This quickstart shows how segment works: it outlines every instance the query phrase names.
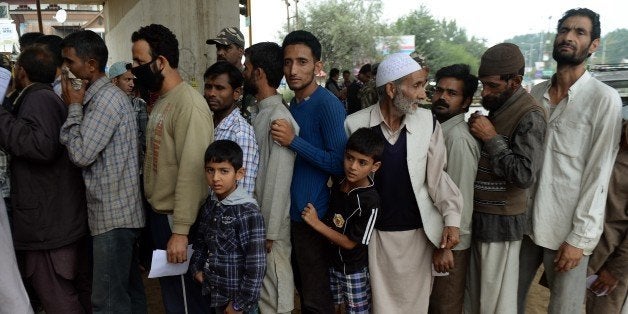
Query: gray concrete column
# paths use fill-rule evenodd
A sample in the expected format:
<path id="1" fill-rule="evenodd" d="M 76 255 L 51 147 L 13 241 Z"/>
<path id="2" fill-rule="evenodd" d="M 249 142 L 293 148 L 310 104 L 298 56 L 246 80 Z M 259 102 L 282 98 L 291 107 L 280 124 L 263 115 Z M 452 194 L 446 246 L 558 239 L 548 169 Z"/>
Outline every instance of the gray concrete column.
<path id="1" fill-rule="evenodd" d="M 131 34 L 143 26 L 154 23 L 166 26 L 175 34 L 179 42 L 180 59 L 179 64 L 179 70 L 184 80 L 189 82 L 200 90 L 202 86 L 202 75 L 207 67 L 216 61 L 215 52 L 215 46 L 204 43 L 208 38 L 213 37 L 224 27 L 233 26 L 239 26 L 238 1 L 210 0 L 106 0 L 104 6 L 107 29 L 105 35 L 105 39 L 109 52 L 108 66 L 120 60 L 131 60 Z"/>

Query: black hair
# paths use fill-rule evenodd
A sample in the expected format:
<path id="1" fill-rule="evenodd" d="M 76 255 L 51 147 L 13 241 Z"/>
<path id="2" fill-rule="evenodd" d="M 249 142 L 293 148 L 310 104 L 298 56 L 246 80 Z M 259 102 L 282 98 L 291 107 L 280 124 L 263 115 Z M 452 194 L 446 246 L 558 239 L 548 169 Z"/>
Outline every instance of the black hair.
<path id="1" fill-rule="evenodd" d="M 45 35 L 44 34 L 40 32 L 28 32 L 19 37 L 18 41 L 20 46 L 20 50 L 24 50 L 25 49 L 30 45 L 34 44 L 37 38 L 38 38 Z"/>
<path id="2" fill-rule="evenodd" d="M 360 68 L 359 73 L 362 74 L 371 73 L 371 65 L 372 64 L 369 63 L 365 64 Z"/>
<path id="3" fill-rule="evenodd" d="M 243 164 L 243 152 L 240 146 L 236 142 L 229 140 L 216 140 L 209 145 L 205 153 L 205 157 L 204 158 L 205 164 L 212 162 L 218 163 L 223 162 L 227 162 L 231 164 L 236 171 L 242 168 Z"/>
<path id="4" fill-rule="evenodd" d="M 435 81 L 438 83 L 440 79 L 450 77 L 457 79 L 463 82 L 463 98 L 473 97 L 477 89 L 478 85 L 478 77 L 470 73 L 470 66 L 466 64 L 456 64 L 444 67 L 438 70 L 435 75 Z"/>
<path id="5" fill-rule="evenodd" d="M 349 138 L 347 142 L 345 150 L 351 150 L 370 157 L 376 162 L 381 161 L 384 148 L 385 144 L 383 138 L 370 128 L 358 128 Z"/>
<path id="6" fill-rule="evenodd" d="M 54 82 L 56 75 L 57 66 L 56 66 L 53 53 L 43 44 L 31 44 L 23 51 L 19 55 L 16 63 L 25 71 L 28 78 L 31 82 L 35 82 L 49 84 Z"/>
<path id="7" fill-rule="evenodd" d="M 230 63 L 226 61 L 218 61 L 209 67 L 205 72 L 203 76 L 204 80 L 208 78 L 214 78 L 222 74 L 227 74 L 229 83 L 233 90 L 242 87 L 243 81 L 243 76 L 239 69 Z"/>
<path id="8" fill-rule="evenodd" d="M 333 77 L 334 77 L 340 74 L 340 72 L 338 68 L 332 68 L 329 73 L 330 78 Z"/>
<path id="9" fill-rule="evenodd" d="M 108 51 L 104 40 L 96 33 L 90 30 L 82 30 L 72 33 L 64 38 L 61 44 L 61 48 L 74 48 L 77 56 L 81 59 L 85 61 L 89 59 L 94 59 L 98 64 L 98 70 L 104 73 L 108 57 Z"/>
<path id="10" fill-rule="evenodd" d="M 179 57 L 178 42 L 177 38 L 169 29 L 162 25 L 158 24 L 150 24 L 150 25 L 142 27 L 137 31 L 134 32 L 131 37 L 131 41 L 134 42 L 141 40 L 145 40 L 148 44 L 150 48 L 150 54 L 153 59 L 161 55 L 167 60 L 171 68 L 175 69 L 178 68 Z"/>
<path id="11" fill-rule="evenodd" d="M 269 85 L 274 88 L 278 88 L 284 75 L 283 68 L 283 52 L 281 48 L 278 44 L 271 42 L 261 42 L 251 46 L 244 51 L 245 55 L 253 66 L 254 68 L 261 68 L 264 72 Z"/>
<path id="12" fill-rule="evenodd" d="M 574 16 L 581 16 L 588 17 L 591 21 L 592 25 L 591 36 L 591 41 L 600 38 L 601 32 L 601 26 L 599 17 L 601 17 L 597 13 L 587 8 L 579 8 L 575 9 L 571 9 L 565 12 L 563 16 L 559 20 L 557 24 L 557 33 L 562 26 L 563 22 L 568 18 Z"/>
<path id="13" fill-rule="evenodd" d="M 305 45 L 310 48 L 314 57 L 315 61 L 320 61 L 321 57 L 321 53 L 322 49 L 319 40 L 311 33 L 307 31 L 303 30 L 297 30 L 288 34 L 284 39 L 282 45 L 282 51 L 285 51 L 286 47 L 290 45 L 301 44 Z"/>
<path id="14" fill-rule="evenodd" d="M 345 69 L 345 70 L 342 71 L 343 76 L 345 74 L 349 74 L 350 76 L 351 72 L 350 71 Z"/>
<path id="15" fill-rule="evenodd" d="M 37 38 L 34 42 L 46 45 L 49 50 L 53 53 L 54 60 L 57 67 L 61 67 L 63 63 L 61 44 L 63 40 L 60 36 L 54 35 L 44 35 Z"/>

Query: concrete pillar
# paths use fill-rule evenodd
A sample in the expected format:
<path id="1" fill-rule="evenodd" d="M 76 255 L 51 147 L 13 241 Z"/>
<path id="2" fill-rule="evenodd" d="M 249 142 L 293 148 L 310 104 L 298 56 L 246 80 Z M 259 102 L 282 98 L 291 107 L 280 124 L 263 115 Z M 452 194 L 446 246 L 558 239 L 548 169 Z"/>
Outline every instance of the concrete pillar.
<path id="1" fill-rule="evenodd" d="M 215 36 L 222 28 L 230 26 L 239 26 L 238 1 L 210 0 L 106 0 L 104 6 L 107 27 L 105 37 L 109 53 L 108 66 L 118 61 L 125 60 L 131 61 L 131 34 L 143 26 L 154 23 L 166 26 L 175 34 L 178 40 L 180 53 L 179 70 L 184 79 L 201 91 L 202 85 L 202 76 L 207 67 L 216 61 L 215 52 L 215 46 L 207 45 L 204 41 Z"/>

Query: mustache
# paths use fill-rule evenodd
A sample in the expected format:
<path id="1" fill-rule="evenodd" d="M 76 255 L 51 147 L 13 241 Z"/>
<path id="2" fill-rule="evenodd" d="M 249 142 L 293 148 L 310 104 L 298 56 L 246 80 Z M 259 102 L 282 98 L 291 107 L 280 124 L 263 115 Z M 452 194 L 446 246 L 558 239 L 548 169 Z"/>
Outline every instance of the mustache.
<path id="1" fill-rule="evenodd" d="M 443 99 L 441 99 L 437 100 L 438 101 L 432 103 L 432 106 L 443 106 L 441 107 L 449 108 L 449 104 L 444 101 Z"/>
<path id="2" fill-rule="evenodd" d="M 569 47 L 573 49 L 575 49 L 575 46 L 565 41 L 562 42 L 557 45 L 557 47 Z"/>

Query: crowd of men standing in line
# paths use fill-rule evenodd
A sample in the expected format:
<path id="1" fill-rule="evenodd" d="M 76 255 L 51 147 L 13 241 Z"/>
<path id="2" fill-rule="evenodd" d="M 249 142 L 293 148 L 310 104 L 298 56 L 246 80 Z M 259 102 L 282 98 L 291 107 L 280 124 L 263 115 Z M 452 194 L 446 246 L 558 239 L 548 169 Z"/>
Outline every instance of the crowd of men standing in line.
<path id="1" fill-rule="evenodd" d="M 245 49 L 241 31 L 230 26 L 206 43 L 217 47 L 218 62 L 206 69 L 202 96 L 182 79 L 178 71 L 179 54 L 177 37 L 166 27 L 151 23 L 131 35 L 133 63 L 117 62 L 105 73 L 108 51 L 103 39 L 91 31 L 79 31 L 62 39 L 43 36 L 24 46 L 13 71 L 16 91 L 8 95 L 0 115 L 0 146 L 10 158 L 10 208 L 12 227 L 8 228 L 5 209 L 0 207 L 3 281 L 0 291 L 1 313 L 29 313 L 33 311 L 22 280 L 47 313 L 145 313 L 147 309 L 136 245 L 146 225 L 154 248 L 167 250 L 168 263 L 184 263 L 196 228 L 199 209 L 208 198 L 204 154 L 213 140 L 234 140 L 242 150 L 244 175 L 238 183 L 259 205 L 265 228 L 265 273 L 255 284 L 241 284 L 247 291 L 224 297 L 215 295 L 220 289 L 194 281 L 193 275 L 160 277 L 163 302 L 167 313 L 208 313 L 216 308 L 229 313 L 291 313 L 297 288 L 302 313 L 334 313 L 334 304 L 346 303 L 350 313 L 354 291 L 345 291 L 341 300 L 330 290 L 328 241 L 302 218 L 310 205 L 322 219 L 330 209 L 329 177 L 343 176 L 347 138 L 362 127 L 372 130 L 385 143 L 379 169 L 371 176 L 380 199 L 377 219 L 362 248 L 369 251 L 367 279 L 368 313 L 524 313 L 527 291 L 539 266 L 543 263 L 550 293 L 549 313 L 578 313 L 587 294 L 588 311 L 618 312 L 626 298 L 626 157 L 628 139 L 621 137 L 621 101 L 616 91 L 593 78 L 584 65 L 600 43 L 600 16 L 588 9 L 568 10 L 558 22 L 553 55 L 558 64 L 556 76 L 527 92 L 521 85 L 525 62 L 518 46 L 502 42 L 483 53 L 477 78 L 464 63 L 438 69 L 431 111 L 419 108 L 430 71 L 406 54 L 392 54 L 380 63 L 374 76 L 371 65 L 361 67 L 357 82 L 338 86 L 339 71 L 330 71 L 329 91 L 316 83 L 315 76 L 322 68 L 320 42 L 307 30 L 288 33 L 281 46 L 264 41 Z M 473 113 L 467 123 L 464 118 L 480 80 L 482 84 L 482 104 L 490 114 Z M 288 106 L 276 91 L 283 77 L 296 95 Z M 138 97 L 133 84 L 159 97 Z M 588 273 L 599 275 L 587 293 L 585 282 Z"/>

